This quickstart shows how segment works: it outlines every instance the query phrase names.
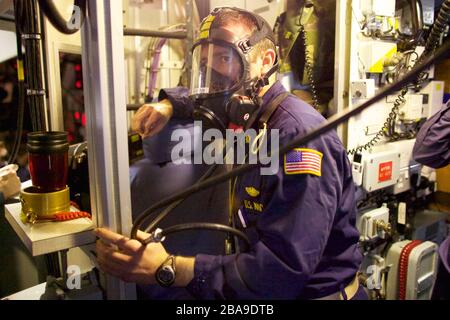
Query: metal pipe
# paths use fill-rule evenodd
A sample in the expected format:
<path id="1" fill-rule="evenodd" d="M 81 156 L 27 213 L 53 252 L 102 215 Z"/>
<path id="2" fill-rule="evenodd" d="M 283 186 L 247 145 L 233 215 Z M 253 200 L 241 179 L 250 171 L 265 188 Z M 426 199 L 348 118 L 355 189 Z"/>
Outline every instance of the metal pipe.
<path id="1" fill-rule="evenodd" d="M 0 16 L 0 21 L 13 22 L 14 24 L 15 20 L 15 19 L 7 17 L 8 16 Z"/>
<path id="2" fill-rule="evenodd" d="M 186 39 L 187 37 L 187 32 L 185 31 L 170 31 L 148 30 L 127 28 L 125 29 L 124 30 L 124 36 L 135 36 L 150 37 L 154 37 L 172 39 Z"/>

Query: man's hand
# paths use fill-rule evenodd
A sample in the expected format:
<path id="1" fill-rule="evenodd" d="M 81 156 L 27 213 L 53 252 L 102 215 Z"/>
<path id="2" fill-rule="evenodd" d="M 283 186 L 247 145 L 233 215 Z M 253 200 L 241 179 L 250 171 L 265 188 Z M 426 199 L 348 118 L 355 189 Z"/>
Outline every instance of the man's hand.
<path id="1" fill-rule="evenodd" d="M 99 239 L 96 246 L 97 252 L 97 260 L 101 270 L 126 282 L 131 282 L 143 285 L 152 284 L 156 284 L 155 272 L 168 256 L 168 254 L 161 243 L 151 243 L 146 245 L 142 245 L 141 241 L 148 238 L 150 234 L 138 231 L 137 237 L 140 241 L 131 239 L 103 228 L 98 228 L 95 232 Z M 184 287 L 191 281 L 194 275 L 194 268 L 195 258 L 177 257 L 176 262 L 176 275 L 175 286 Z"/>
<path id="2" fill-rule="evenodd" d="M 165 99 L 158 103 L 150 104 L 146 104 L 141 107 L 133 117 L 132 122 L 132 130 L 137 132 L 144 138 L 152 136 L 156 134 L 161 131 L 173 115 L 173 108 L 169 100 Z"/>
<path id="3" fill-rule="evenodd" d="M 138 240 L 132 240 L 126 237 L 108 230 L 100 228 L 96 230 L 96 235 L 100 238 L 97 242 L 96 246 L 97 252 L 97 259 L 100 267 L 103 271 L 120 279 L 126 282 L 131 282 L 144 285 L 156 283 L 154 275 L 157 269 L 169 255 L 160 243 L 151 243 L 145 246 Z M 138 232 L 138 236 L 139 240 L 144 240 L 151 235 L 143 232 Z"/>
<path id="4" fill-rule="evenodd" d="M 0 169 L 0 190 L 4 195 L 5 199 L 9 199 L 11 197 L 16 195 L 20 192 L 21 188 L 21 183 L 16 173 L 18 166 L 16 165 L 9 165 Z"/>

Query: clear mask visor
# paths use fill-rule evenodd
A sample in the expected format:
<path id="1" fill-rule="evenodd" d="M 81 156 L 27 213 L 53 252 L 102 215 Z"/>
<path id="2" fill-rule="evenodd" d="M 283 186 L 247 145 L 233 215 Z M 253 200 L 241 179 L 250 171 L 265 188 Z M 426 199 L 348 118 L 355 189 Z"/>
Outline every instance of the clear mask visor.
<path id="1" fill-rule="evenodd" d="M 233 47 L 224 46 L 212 43 L 203 43 L 196 46 L 193 51 L 192 74 L 190 95 L 207 94 L 213 94 L 233 91 L 243 78 L 244 69 L 243 64 L 239 55 Z"/>

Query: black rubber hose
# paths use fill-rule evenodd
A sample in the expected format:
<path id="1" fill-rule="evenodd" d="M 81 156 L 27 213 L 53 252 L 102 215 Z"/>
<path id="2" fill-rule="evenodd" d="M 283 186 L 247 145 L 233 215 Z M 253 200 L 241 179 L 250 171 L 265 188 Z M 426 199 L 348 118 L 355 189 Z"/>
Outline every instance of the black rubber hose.
<path id="1" fill-rule="evenodd" d="M 76 28 L 69 28 L 68 24 L 73 17 L 73 15 L 67 22 L 61 15 L 55 5 L 53 0 L 39 0 L 39 4 L 42 11 L 49 20 L 54 27 L 60 32 L 66 34 L 74 34 L 80 30 Z M 86 10 L 86 0 L 74 0 L 74 8 L 76 7 L 80 8 L 80 26 L 83 26 Z"/>
<path id="2" fill-rule="evenodd" d="M 359 106 L 353 109 L 347 109 L 340 113 L 333 116 L 318 127 L 310 131 L 306 134 L 295 138 L 288 144 L 274 151 L 282 155 L 297 147 L 305 144 L 323 134 L 337 127 L 356 115 L 359 114 L 373 104 L 405 87 L 409 83 L 416 81 L 418 75 L 432 65 L 435 61 L 444 57 L 450 50 L 450 41 L 447 41 L 435 54 L 428 57 L 401 78 L 398 82 L 385 87 L 378 92 L 378 94 Z M 135 220 L 131 232 L 131 238 L 136 239 L 138 231 L 142 223 L 147 217 L 147 213 L 167 206 L 174 202 L 189 196 L 192 194 L 212 187 L 257 168 L 261 167 L 260 163 L 255 164 L 250 164 L 242 165 L 226 173 L 214 177 L 193 186 L 160 201 L 149 208 Z"/>
<path id="3" fill-rule="evenodd" d="M 163 219 L 168 215 L 186 199 L 187 198 L 184 198 L 174 202 L 159 214 L 155 219 L 151 221 L 149 225 L 145 230 L 145 232 L 152 232 Z M 199 183 L 211 177 L 216 169 L 217 169 L 218 165 L 213 165 L 212 167 L 208 169 L 206 173 L 201 177 L 200 178 L 197 183 Z M 148 212 L 147 216 L 149 216 L 152 212 Z"/>
<path id="4" fill-rule="evenodd" d="M 144 231 L 148 233 L 152 232 L 156 229 L 158 224 L 178 206 L 187 198 L 184 198 L 179 200 L 172 203 L 150 222 L 148 226 Z M 212 176 L 218 167 L 217 163 L 210 168 L 209 168 L 205 174 L 201 176 L 199 180 L 195 183 L 198 184 L 204 181 Z M 226 157 L 228 152 L 226 144 L 223 149 L 224 155 L 224 160 Z M 146 216 L 149 217 L 154 211 L 150 211 L 146 210 Z M 157 209 L 154 210 L 156 211 Z"/>
<path id="5" fill-rule="evenodd" d="M 235 235 L 243 240 L 247 247 L 242 251 L 246 251 L 250 245 L 250 242 L 248 238 L 243 232 L 228 226 L 212 223 L 188 223 L 186 224 L 182 224 L 169 227 L 161 231 L 161 237 L 169 236 L 167 235 L 171 234 L 191 230 L 205 230 L 218 231 L 226 233 Z M 142 242 L 144 245 L 152 242 L 152 237 Z"/>

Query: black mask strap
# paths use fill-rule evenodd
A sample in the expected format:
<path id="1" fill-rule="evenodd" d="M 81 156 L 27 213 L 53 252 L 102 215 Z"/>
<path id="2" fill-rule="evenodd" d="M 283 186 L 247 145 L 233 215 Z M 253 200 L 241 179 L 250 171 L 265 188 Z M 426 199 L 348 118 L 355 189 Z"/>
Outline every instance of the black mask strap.
<path id="1" fill-rule="evenodd" d="M 264 125 L 268 125 L 267 124 L 274 113 L 278 107 L 290 94 L 289 92 L 283 92 L 271 100 L 268 104 L 258 121 L 258 125 L 260 129 L 264 128 Z"/>
<path id="2" fill-rule="evenodd" d="M 250 84 L 250 89 L 247 93 L 252 99 L 256 99 L 261 89 L 269 84 L 269 80 L 272 75 L 277 71 L 278 71 L 279 64 L 278 57 L 275 63 L 268 72 L 261 77 Z M 257 101 L 254 102 L 257 103 Z"/>

